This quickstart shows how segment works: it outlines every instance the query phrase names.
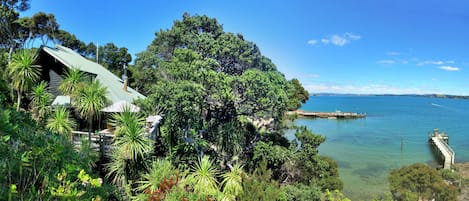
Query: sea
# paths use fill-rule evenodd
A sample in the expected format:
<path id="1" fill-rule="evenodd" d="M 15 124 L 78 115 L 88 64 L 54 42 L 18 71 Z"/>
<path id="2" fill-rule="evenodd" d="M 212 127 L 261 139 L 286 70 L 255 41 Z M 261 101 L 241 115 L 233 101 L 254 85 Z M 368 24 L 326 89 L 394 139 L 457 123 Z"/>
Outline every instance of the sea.
<path id="1" fill-rule="evenodd" d="M 424 163 L 434 166 L 438 164 L 434 155 L 429 146 L 428 139 L 429 134 L 436 128 L 449 135 L 449 143 L 455 152 L 456 162 L 469 162 L 469 100 L 434 98 L 415 96 L 362 96 L 340 95 L 329 95 L 325 96 L 313 96 L 299 109 L 307 111 L 336 112 L 334 111 L 366 113 L 366 118 L 344 120 L 340 119 L 298 118 L 293 124 L 306 126 L 316 134 L 324 135 L 327 139 L 319 148 L 319 153 L 337 160 L 340 177 L 344 183 L 343 193 L 353 200 L 370 200 L 389 191 L 387 178 L 391 170 L 415 163 Z M 295 138 L 293 132 L 285 134 L 291 141 Z"/>

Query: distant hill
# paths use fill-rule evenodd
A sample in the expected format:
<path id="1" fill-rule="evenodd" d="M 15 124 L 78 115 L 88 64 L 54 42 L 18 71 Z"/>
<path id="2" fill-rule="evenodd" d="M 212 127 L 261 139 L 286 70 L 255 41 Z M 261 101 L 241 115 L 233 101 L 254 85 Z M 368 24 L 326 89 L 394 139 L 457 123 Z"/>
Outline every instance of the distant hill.
<path id="1" fill-rule="evenodd" d="M 343 93 L 345 94 L 339 93 L 315 93 L 311 95 L 314 96 L 407 96 L 420 97 L 439 98 L 458 99 L 469 99 L 469 96 L 457 95 L 437 94 L 361 94 Z"/>

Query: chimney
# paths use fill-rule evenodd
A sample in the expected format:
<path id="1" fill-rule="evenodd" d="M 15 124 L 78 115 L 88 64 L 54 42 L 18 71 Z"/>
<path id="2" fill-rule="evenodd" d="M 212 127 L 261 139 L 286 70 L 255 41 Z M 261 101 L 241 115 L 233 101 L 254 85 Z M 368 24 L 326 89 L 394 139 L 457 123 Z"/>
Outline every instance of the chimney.
<path id="1" fill-rule="evenodd" d="M 122 75 L 123 83 L 123 90 L 127 92 L 128 91 L 127 88 L 128 82 L 127 69 L 127 65 L 124 64 L 123 66 L 124 70 L 124 74 Z"/>
<path id="2" fill-rule="evenodd" d="M 124 75 L 122 76 L 123 80 L 123 90 L 127 92 L 128 91 L 127 88 L 128 83 L 128 79 L 127 75 Z"/>

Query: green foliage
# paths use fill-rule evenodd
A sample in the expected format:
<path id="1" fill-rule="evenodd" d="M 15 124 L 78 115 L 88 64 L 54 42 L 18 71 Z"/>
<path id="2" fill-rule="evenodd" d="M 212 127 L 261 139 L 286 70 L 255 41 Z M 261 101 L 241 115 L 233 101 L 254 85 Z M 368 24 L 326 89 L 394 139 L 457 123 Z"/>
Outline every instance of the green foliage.
<path id="1" fill-rule="evenodd" d="M 298 184 L 291 184 L 283 186 L 282 185 L 282 189 L 285 193 L 285 196 L 286 200 L 291 201 L 321 201 L 322 194 L 320 189 L 318 187 L 314 186 L 308 186 L 301 183 L 296 183 Z"/>
<path id="2" fill-rule="evenodd" d="M 327 190 L 326 191 L 324 195 L 324 201 L 351 201 L 351 200 L 347 198 L 338 190 L 331 191 Z"/>
<path id="3" fill-rule="evenodd" d="M 85 86 L 85 74 L 77 68 L 73 68 L 66 71 L 62 81 L 58 87 L 59 91 L 65 95 L 66 95 L 74 97 L 78 95 L 78 91 L 79 93 Z"/>
<path id="4" fill-rule="evenodd" d="M 78 91 L 76 95 L 75 100 L 71 103 L 76 109 L 81 117 L 87 119 L 89 123 L 89 140 L 91 144 L 91 134 L 93 126 L 92 127 L 93 120 L 98 118 L 101 109 L 105 107 L 108 102 L 106 95 L 107 91 L 107 88 L 101 85 L 101 83 L 97 80 L 95 80 L 90 83 L 85 84 L 85 86 Z"/>
<path id="5" fill-rule="evenodd" d="M 148 189 L 151 191 L 153 191 L 157 190 L 160 186 L 164 179 L 168 179 L 168 180 L 179 175 L 179 170 L 172 165 L 171 161 L 170 161 L 166 159 L 158 159 L 154 161 L 153 161 L 151 167 L 147 173 L 142 174 L 141 178 L 143 179 L 137 183 L 139 183 L 139 185 L 136 190 L 143 192 Z"/>
<path id="6" fill-rule="evenodd" d="M 245 175 L 243 178 L 243 191 L 244 193 L 239 196 L 238 200 L 244 201 L 248 201 L 279 200 L 284 197 L 284 192 L 282 192 L 280 186 L 276 181 L 271 179 L 272 172 L 267 168 L 267 162 L 265 161 L 260 163 L 260 164 L 254 171 L 252 175 Z"/>
<path id="7" fill-rule="evenodd" d="M 0 174 L 5 176 L 0 178 L 0 200 L 4 200 L 11 195 L 11 200 L 32 200 L 40 199 L 45 200 L 52 199 L 52 193 L 46 189 L 53 186 L 57 187 L 59 185 L 55 179 L 57 173 L 65 171 L 68 175 L 77 173 L 81 169 L 85 169 L 87 172 L 91 170 L 86 162 L 89 156 L 84 153 L 77 153 L 68 139 L 60 135 L 53 135 L 38 128 L 35 121 L 30 118 L 28 114 L 22 113 L 7 109 L 0 109 Z M 16 193 L 11 193 L 9 188 L 16 185 Z"/>
<path id="8" fill-rule="evenodd" d="M 63 171 L 57 174 L 57 179 L 60 184 L 56 187 L 50 185 L 49 190 L 52 196 L 63 199 L 78 199 L 82 197 L 87 191 L 86 190 L 90 188 L 96 188 L 101 187 L 102 182 L 102 178 L 93 178 L 89 175 L 82 169 L 77 176 L 77 180 L 73 181 L 67 178 L 67 172 Z"/>
<path id="9" fill-rule="evenodd" d="M 257 167 L 262 161 L 266 161 L 267 164 L 267 168 L 271 169 L 274 173 L 274 178 L 279 179 L 284 172 L 283 166 L 289 161 L 292 160 L 293 153 L 288 149 L 284 147 L 276 145 L 272 145 L 272 143 L 266 143 L 261 141 L 257 143 L 254 149 L 254 154 L 252 160 L 252 167 Z"/>
<path id="10" fill-rule="evenodd" d="M 8 74 L 12 80 L 12 86 L 17 92 L 17 110 L 18 112 L 21 105 L 21 101 L 22 93 L 27 92 L 31 89 L 32 85 L 39 79 L 41 68 L 37 65 L 33 64 L 34 58 L 35 53 L 32 51 L 25 50 L 15 53 L 11 62 L 8 67 Z"/>
<path id="11" fill-rule="evenodd" d="M 43 123 L 44 121 L 48 116 L 50 112 L 50 105 L 52 102 L 52 97 L 53 95 L 49 92 L 48 91 L 48 86 L 46 82 L 41 80 L 40 84 L 33 88 L 32 92 L 31 93 L 31 99 L 30 106 L 33 118 L 39 123 Z"/>
<path id="12" fill-rule="evenodd" d="M 199 194 L 206 195 L 214 195 L 218 193 L 218 183 L 215 178 L 218 176 L 219 172 L 212 162 L 208 156 L 204 156 L 201 158 L 199 158 L 198 162 L 191 168 L 191 172 L 188 177 L 188 181 L 193 187 L 195 192 Z"/>
<path id="13" fill-rule="evenodd" d="M 289 91 L 289 98 L 290 102 L 289 103 L 289 110 L 295 110 L 302 106 L 301 105 L 301 104 L 306 102 L 309 98 L 309 92 L 306 90 L 304 88 L 300 83 L 298 79 L 295 78 L 289 81 L 289 83 L 291 88 Z"/>
<path id="14" fill-rule="evenodd" d="M 298 128 L 296 132 L 296 137 L 299 142 L 300 146 L 296 163 L 301 173 L 297 176 L 299 176 L 298 180 L 306 184 L 311 183 L 316 183 L 324 192 L 326 189 L 333 190 L 340 190 L 343 188 L 343 184 L 339 177 L 338 170 L 338 166 L 336 162 L 330 158 L 321 156 L 318 155 L 318 149 L 319 145 L 325 141 L 325 137 L 319 135 L 315 135 L 304 126 Z"/>
<path id="15" fill-rule="evenodd" d="M 413 164 L 415 165 L 405 166 L 397 170 L 392 170 L 388 178 L 390 185 L 390 189 L 394 199 L 398 201 L 405 200 L 456 200 L 457 193 L 456 188 L 446 183 L 445 182 L 442 177 L 435 169 L 423 164 Z"/>
<path id="16" fill-rule="evenodd" d="M 123 67 L 124 65 L 128 65 L 128 63 L 132 61 L 132 56 L 128 53 L 128 49 L 124 47 L 117 47 L 115 44 L 111 43 L 107 43 L 106 45 L 102 46 L 99 47 L 98 54 L 99 52 L 98 59 L 98 63 L 99 63 L 105 67 L 118 76 L 122 75 L 124 70 Z"/>
<path id="17" fill-rule="evenodd" d="M 146 169 L 145 165 L 145 161 L 151 149 L 151 143 L 146 134 L 144 128 L 144 120 L 140 114 L 130 112 L 130 108 L 126 107 L 122 113 L 117 113 L 113 115 L 113 123 L 116 128 L 115 133 L 116 137 L 114 143 L 114 149 L 111 158 L 111 162 L 107 164 L 108 172 L 107 177 L 112 179 L 113 182 L 121 187 L 137 182 L 138 178 L 142 171 Z"/>
<path id="18" fill-rule="evenodd" d="M 230 200 L 236 200 L 237 196 L 243 193 L 242 183 L 242 179 L 245 174 L 246 174 L 243 169 L 243 166 L 242 166 L 238 164 L 233 167 L 232 167 L 230 171 L 225 173 L 222 175 L 223 179 L 221 183 L 223 190 L 224 197 L 225 197 Z"/>
<path id="19" fill-rule="evenodd" d="M 132 77 L 137 87 L 149 95 L 146 100 L 136 101 L 146 114 L 164 114 L 164 119 L 161 128 L 166 147 L 175 158 L 187 159 L 192 160 L 197 152 L 214 151 L 224 164 L 238 157 L 244 158 L 247 152 L 242 148 L 247 147 L 249 152 L 259 139 L 254 135 L 257 128 L 247 131 L 253 121 L 260 122 L 267 122 L 262 129 L 270 131 L 280 129 L 284 114 L 291 104 L 295 87 L 280 74 L 270 60 L 261 55 L 258 47 L 253 43 L 245 40 L 241 34 L 225 33 L 222 27 L 215 19 L 203 16 L 184 14 L 182 21 L 176 21 L 171 29 L 158 32 L 155 39 L 145 52 L 138 54 L 135 66 L 131 67 Z M 197 151 L 181 152 L 182 148 L 198 149 Z M 209 146 L 198 146 L 198 142 Z"/>
<path id="20" fill-rule="evenodd" d="M 74 130 L 75 123 L 70 117 L 70 115 L 66 108 L 62 107 L 58 107 L 60 108 L 56 108 L 52 116 L 47 120 L 47 124 L 46 126 L 50 131 L 55 133 L 64 135 L 71 139 L 72 135 L 72 131 Z"/>

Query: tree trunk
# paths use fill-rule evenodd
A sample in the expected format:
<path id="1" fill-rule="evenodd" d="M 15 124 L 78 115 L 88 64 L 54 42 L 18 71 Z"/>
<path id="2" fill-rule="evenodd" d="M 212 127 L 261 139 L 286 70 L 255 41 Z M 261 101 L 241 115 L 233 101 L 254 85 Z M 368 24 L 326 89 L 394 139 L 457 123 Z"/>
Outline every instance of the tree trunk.
<path id="1" fill-rule="evenodd" d="M 92 117 L 90 117 L 89 120 L 89 145 L 91 149 L 91 137 L 92 123 Z"/>
<path id="2" fill-rule="evenodd" d="M 14 48 L 12 47 L 10 47 L 8 55 L 8 64 L 10 64 L 12 59 L 12 56 Z"/>
<path id="3" fill-rule="evenodd" d="M 21 99 L 21 92 L 18 90 L 17 105 L 17 111 L 21 110 L 20 109 Z"/>

